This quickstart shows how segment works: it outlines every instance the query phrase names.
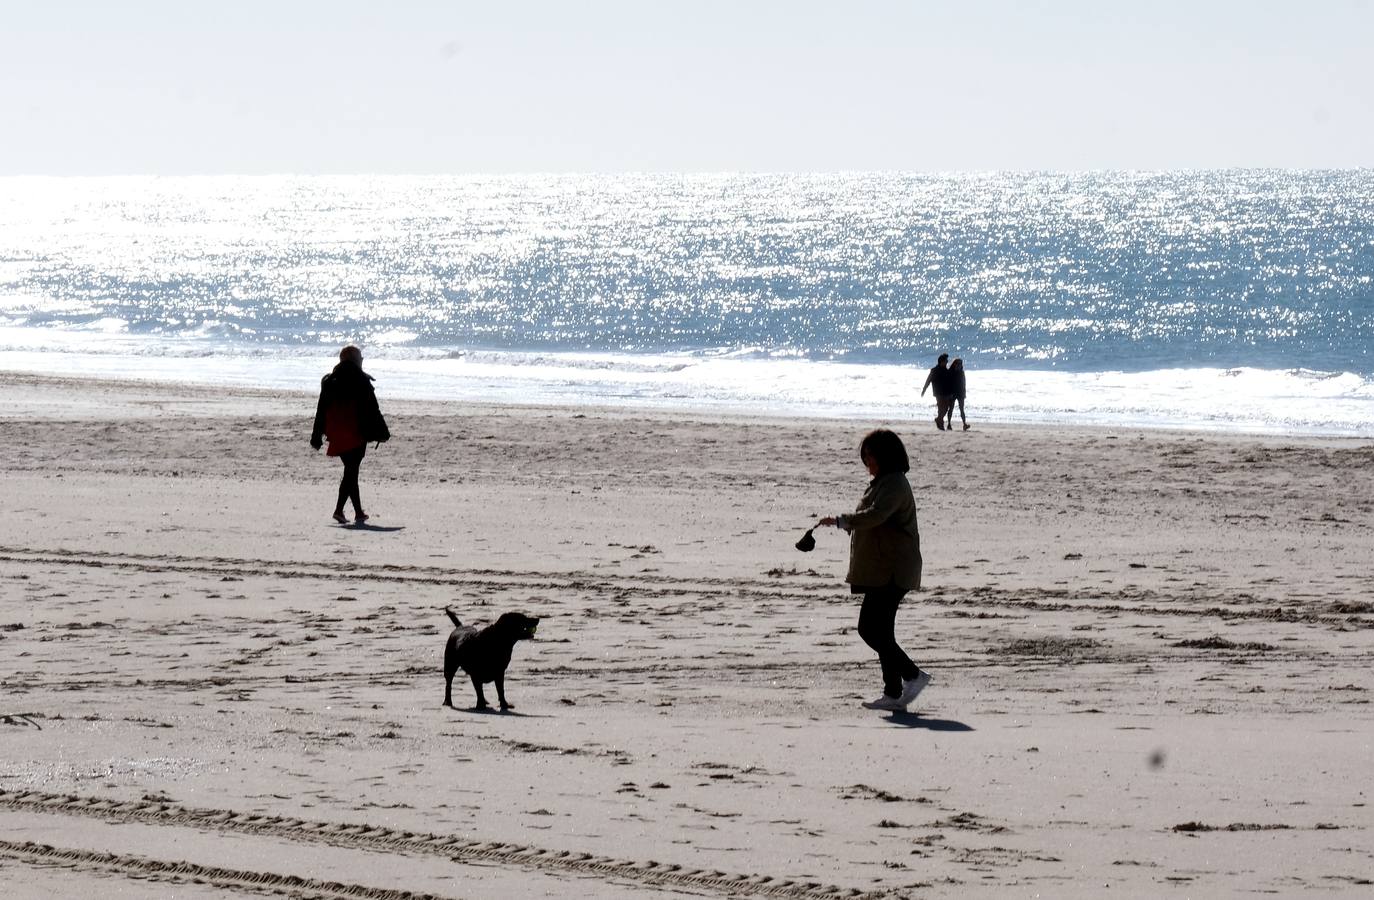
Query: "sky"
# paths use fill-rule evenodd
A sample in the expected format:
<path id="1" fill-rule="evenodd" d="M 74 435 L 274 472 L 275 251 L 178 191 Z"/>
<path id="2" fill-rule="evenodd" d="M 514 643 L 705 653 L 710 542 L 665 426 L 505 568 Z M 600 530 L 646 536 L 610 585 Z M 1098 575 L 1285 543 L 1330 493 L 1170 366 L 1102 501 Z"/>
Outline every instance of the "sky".
<path id="1" fill-rule="evenodd" d="M 519 1 L 179 0 L 0 0 L 0 175 L 626 172 L 809 172 L 1370 167 L 1374 157 L 1374 0 L 1155 0 L 900 1 L 892 0 Z"/>

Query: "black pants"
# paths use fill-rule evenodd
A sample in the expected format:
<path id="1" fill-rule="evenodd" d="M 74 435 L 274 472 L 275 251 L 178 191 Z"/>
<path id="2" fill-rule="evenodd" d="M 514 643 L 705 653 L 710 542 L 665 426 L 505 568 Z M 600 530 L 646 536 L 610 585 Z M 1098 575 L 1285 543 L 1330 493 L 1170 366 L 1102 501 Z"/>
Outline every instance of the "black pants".
<path id="1" fill-rule="evenodd" d="M 937 406 L 937 413 L 936 418 L 937 424 L 943 423 L 943 421 L 949 419 L 952 415 L 954 400 L 952 396 L 943 396 L 937 395 L 935 398 Z"/>
<path id="2" fill-rule="evenodd" d="M 344 472 L 340 483 L 336 510 L 342 512 L 346 501 L 351 499 L 355 514 L 361 514 L 363 510 L 360 498 L 358 477 L 361 463 L 365 455 L 366 445 L 364 444 L 356 448 L 339 454 L 339 458 L 344 466 Z"/>
<path id="3" fill-rule="evenodd" d="M 884 682 L 884 694 L 895 697 L 902 693 L 902 681 L 916 677 L 919 673 L 919 669 L 898 644 L 895 638 L 895 616 L 900 602 L 906 591 L 892 586 L 882 588 L 865 588 L 858 624 L 859 635 L 879 656 Z"/>

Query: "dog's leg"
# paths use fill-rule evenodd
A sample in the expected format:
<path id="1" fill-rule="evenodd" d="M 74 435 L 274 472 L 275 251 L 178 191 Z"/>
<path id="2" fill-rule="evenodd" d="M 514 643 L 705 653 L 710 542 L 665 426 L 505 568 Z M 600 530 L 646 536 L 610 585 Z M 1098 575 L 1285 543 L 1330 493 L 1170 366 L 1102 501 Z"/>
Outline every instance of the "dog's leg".
<path id="1" fill-rule="evenodd" d="M 497 674 L 494 681 L 501 710 L 513 709 L 513 706 L 507 702 L 504 692 L 504 678 L 503 674 Z"/>
<path id="2" fill-rule="evenodd" d="M 444 673 L 446 685 L 445 690 L 445 696 L 443 705 L 452 708 L 451 689 L 452 680 L 458 668 L 457 642 L 451 633 L 446 642 L 444 661 Z"/>
<path id="3" fill-rule="evenodd" d="M 489 705 L 486 700 L 484 694 L 481 681 L 474 674 L 471 678 L 477 697 L 476 709 L 490 709 Z"/>

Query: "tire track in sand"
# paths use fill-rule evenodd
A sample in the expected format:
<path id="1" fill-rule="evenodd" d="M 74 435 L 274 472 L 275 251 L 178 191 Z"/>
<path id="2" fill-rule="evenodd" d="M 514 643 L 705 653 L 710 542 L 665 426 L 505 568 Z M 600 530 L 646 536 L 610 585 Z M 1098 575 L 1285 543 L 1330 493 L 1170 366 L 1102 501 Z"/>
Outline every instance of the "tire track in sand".
<path id="1" fill-rule="evenodd" d="M 775 579 L 690 577 L 644 574 L 616 576 L 578 572 L 530 572 L 381 564 L 369 565 L 121 553 L 0 546 L 0 562 L 223 576 L 329 580 L 354 579 L 366 581 L 453 586 L 464 585 L 502 589 L 588 591 L 622 595 L 632 591 L 646 600 L 717 595 L 762 600 L 787 600 L 803 596 L 823 602 L 848 602 L 848 597 L 837 594 L 831 582 L 811 583 L 782 582 Z M 1007 589 L 987 587 L 943 588 L 923 593 L 921 603 L 934 606 L 1013 609 L 1034 612 L 1089 612 L 1222 620 L 1255 620 L 1363 629 L 1374 628 L 1374 618 L 1363 609 L 1319 611 L 1299 605 L 1263 608 L 1224 606 L 1232 598 L 1198 595 L 1175 596 L 1145 589 L 1075 591 L 1068 589 Z M 1180 599 L 1188 605 L 1172 605 Z"/>
<path id="2" fill-rule="evenodd" d="M 761 875 L 744 875 L 697 869 L 654 861 L 637 862 L 510 843 L 476 841 L 455 836 L 405 831 L 370 825 L 331 823 L 215 809 L 202 809 L 149 801 L 122 801 L 29 791 L 16 792 L 0 790 L 0 809 L 80 816 L 116 823 L 136 822 L 271 837 L 366 851 L 422 854 L 446 858 L 461 863 L 490 863 L 519 866 L 548 874 L 563 874 L 633 882 L 648 886 L 705 890 L 731 897 L 769 897 L 784 900 L 874 900 L 891 895 Z M 391 895 L 341 894 L 372 900 L 390 900 Z M 89 851 L 53 851 L 87 853 L 93 857 L 105 855 Z M 0 852 L 7 852 L 4 842 L 0 842 Z"/>
<path id="3" fill-rule="evenodd" d="M 0 840 L 0 856 L 24 864 L 39 866 L 54 866 L 121 875 L 146 880 L 207 884 L 220 888 L 279 896 L 284 895 L 303 900 L 455 900 L 439 895 L 373 887 L 351 883 L 329 882 L 276 873 L 203 866 L 185 861 L 173 861 L 79 849 L 54 847 L 46 844 Z"/>

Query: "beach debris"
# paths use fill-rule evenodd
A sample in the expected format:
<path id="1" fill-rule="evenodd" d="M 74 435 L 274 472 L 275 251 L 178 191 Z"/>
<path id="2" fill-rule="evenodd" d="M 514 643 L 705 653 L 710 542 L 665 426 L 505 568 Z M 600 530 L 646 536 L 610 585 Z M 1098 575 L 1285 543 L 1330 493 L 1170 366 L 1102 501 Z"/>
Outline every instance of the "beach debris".
<path id="1" fill-rule="evenodd" d="M 1014 639 L 1000 646 L 992 646 L 987 649 L 987 653 L 1047 658 L 1055 658 L 1063 660 L 1078 659 L 1087 656 L 1100 655 L 1105 645 L 1098 639 L 1082 637 L 1045 636 L 1046 637 Z"/>
<path id="2" fill-rule="evenodd" d="M 1273 645 L 1261 642 L 1234 642 L 1218 635 L 1213 635 L 1206 638 L 1198 639 L 1191 639 L 1175 642 L 1172 646 L 1176 647 L 1200 649 L 1218 649 L 1252 651 L 1271 651 L 1277 648 Z"/>
<path id="3" fill-rule="evenodd" d="M 966 812 L 960 812 L 940 821 L 933 823 L 928 827 L 941 828 L 948 828 L 967 831 L 975 831 L 987 834 L 1003 833 L 1008 831 L 1007 827 L 990 823 L 983 817 L 977 814 Z"/>
<path id="4" fill-rule="evenodd" d="M 31 727 L 37 730 L 42 730 L 41 726 L 35 719 L 43 718 L 42 714 L 34 713 L 0 713 L 0 724 L 17 726 L 22 727 Z"/>
<path id="5" fill-rule="evenodd" d="M 861 783 L 857 783 L 846 788 L 841 788 L 841 799 L 863 799 L 876 800 L 886 803 L 901 803 L 910 802 L 924 804 L 932 803 L 924 797 L 909 798 Z"/>
<path id="6" fill-rule="evenodd" d="M 1236 832 L 1278 830 L 1291 830 L 1293 826 L 1281 824 L 1232 823 L 1224 826 L 1214 826 L 1195 821 L 1190 821 L 1173 826 L 1172 831 L 1177 832 L 1189 833 L 1198 832 L 1215 832 L 1219 831 Z"/>

